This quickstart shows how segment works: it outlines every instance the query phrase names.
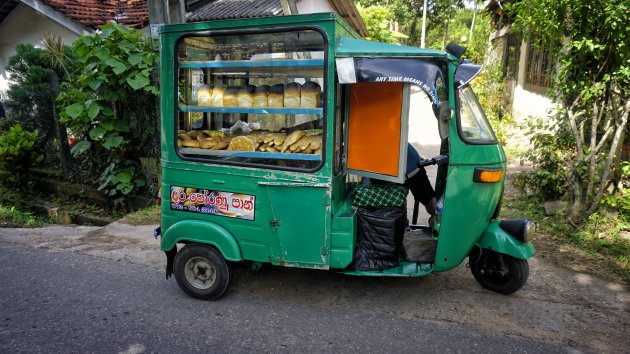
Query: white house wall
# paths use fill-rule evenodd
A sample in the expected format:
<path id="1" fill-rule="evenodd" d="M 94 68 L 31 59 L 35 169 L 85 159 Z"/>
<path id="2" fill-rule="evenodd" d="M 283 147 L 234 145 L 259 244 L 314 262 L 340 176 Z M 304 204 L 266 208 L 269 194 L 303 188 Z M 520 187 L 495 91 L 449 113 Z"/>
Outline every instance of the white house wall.
<path id="1" fill-rule="evenodd" d="M 329 3 L 328 1 L 324 1 L 302 0 L 297 0 L 296 5 L 298 9 L 299 14 L 319 13 L 326 12 L 336 12 Z"/>
<path id="2" fill-rule="evenodd" d="M 8 88 L 9 77 L 6 71 L 6 67 L 9 57 L 16 53 L 15 49 L 18 44 L 28 43 L 32 44 L 36 47 L 42 48 L 42 34 L 47 32 L 57 34 L 61 36 L 65 44 L 70 45 L 78 38 L 78 35 L 25 5 L 21 3 L 10 13 L 0 25 L 0 92 L 5 92 Z"/>
<path id="3" fill-rule="evenodd" d="M 549 110 L 553 108 L 554 106 L 549 98 L 544 95 L 525 89 L 525 76 L 526 66 L 527 44 L 524 40 L 521 45 L 518 74 L 516 88 L 515 86 L 513 97 L 512 114 L 517 122 L 523 122 L 529 116 L 547 116 Z"/>

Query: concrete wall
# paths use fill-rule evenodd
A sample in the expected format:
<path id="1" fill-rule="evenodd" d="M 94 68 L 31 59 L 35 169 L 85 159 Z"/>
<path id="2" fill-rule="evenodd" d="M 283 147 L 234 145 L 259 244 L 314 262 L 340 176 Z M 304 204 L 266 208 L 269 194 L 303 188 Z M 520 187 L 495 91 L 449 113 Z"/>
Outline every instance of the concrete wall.
<path id="1" fill-rule="evenodd" d="M 0 25 L 0 92 L 5 92 L 8 88 L 9 77 L 5 70 L 9 57 L 15 54 L 15 49 L 18 44 L 29 43 L 41 48 L 42 44 L 41 38 L 43 33 L 47 32 L 59 34 L 68 46 L 78 38 L 78 35 L 43 15 L 37 12 L 30 7 L 20 3 Z"/>
<path id="2" fill-rule="evenodd" d="M 554 106 L 549 98 L 543 94 L 542 94 L 525 89 L 525 76 L 526 66 L 527 44 L 524 40 L 521 45 L 520 53 L 520 57 L 518 69 L 517 83 L 513 95 L 513 101 L 512 112 L 513 116 L 517 122 L 522 122 L 529 116 L 547 116 L 549 110 L 553 108 Z"/>

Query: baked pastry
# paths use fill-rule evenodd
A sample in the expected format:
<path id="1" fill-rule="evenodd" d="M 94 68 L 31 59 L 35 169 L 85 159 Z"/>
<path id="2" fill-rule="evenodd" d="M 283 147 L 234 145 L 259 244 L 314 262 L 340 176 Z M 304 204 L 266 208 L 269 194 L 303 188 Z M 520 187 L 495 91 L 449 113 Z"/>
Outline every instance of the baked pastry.
<path id="1" fill-rule="evenodd" d="M 201 148 L 207 148 L 205 149 L 211 148 L 218 143 L 217 142 L 217 141 L 210 137 L 208 137 L 203 134 L 199 134 L 197 137 L 197 142 L 198 140 Z"/>
<path id="2" fill-rule="evenodd" d="M 305 134 L 305 132 L 301 130 L 296 130 L 288 135 L 280 148 L 280 151 L 284 153 L 289 147 L 290 146 L 295 143 L 302 138 Z"/>
<path id="3" fill-rule="evenodd" d="M 198 87 L 197 92 L 197 104 L 200 106 L 205 106 L 207 107 L 212 106 L 212 88 L 208 85 L 202 85 Z"/>
<path id="4" fill-rule="evenodd" d="M 186 140 L 182 140 L 182 146 L 185 147 L 199 148 L 200 146 L 200 144 L 198 140 L 188 139 Z"/>
<path id="5" fill-rule="evenodd" d="M 223 96 L 223 107 L 237 107 L 237 96 L 239 89 L 240 88 L 236 87 L 231 86 L 231 87 L 226 88 L 224 93 Z"/>
<path id="6" fill-rule="evenodd" d="M 203 134 L 202 133 L 198 131 L 193 130 L 188 132 L 187 131 L 187 135 L 192 139 L 196 139 L 199 135 Z"/>
<path id="7" fill-rule="evenodd" d="M 285 89 L 284 85 L 280 84 L 278 84 L 271 87 L 270 90 L 268 97 L 268 107 L 284 107 L 284 93 Z"/>
<path id="8" fill-rule="evenodd" d="M 212 93 L 212 106 L 217 107 L 223 107 L 223 97 L 226 89 L 225 85 L 218 85 L 213 88 Z"/>
<path id="9" fill-rule="evenodd" d="M 266 135 L 263 142 L 267 144 L 269 145 L 267 146 L 281 146 L 286 138 L 286 134 L 282 133 L 272 133 Z"/>
<path id="10" fill-rule="evenodd" d="M 211 149 L 216 150 L 225 150 L 229 145 L 230 144 L 226 141 L 221 141 L 219 142 L 213 146 L 212 147 Z"/>
<path id="11" fill-rule="evenodd" d="M 225 136 L 225 134 L 223 131 L 213 130 L 203 130 L 203 133 L 211 137 L 216 140 L 219 140 Z"/>
<path id="12" fill-rule="evenodd" d="M 284 92 L 284 107 L 296 108 L 300 108 L 301 94 L 301 84 L 293 82 L 286 85 Z"/>
<path id="13" fill-rule="evenodd" d="M 302 85 L 301 96 L 300 107 L 305 108 L 316 108 L 320 106 L 321 94 L 321 88 L 319 84 L 312 81 L 308 81 Z"/>
<path id="14" fill-rule="evenodd" d="M 255 151 L 257 144 L 256 140 L 250 137 L 246 136 L 237 136 L 232 139 L 228 146 L 228 150 L 247 151 Z"/>
<path id="15" fill-rule="evenodd" d="M 239 88 L 237 95 L 237 103 L 238 107 L 252 107 L 253 105 L 254 95 L 255 89 L 256 91 L 256 86 L 252 85 L 247 85 Z"/>
<path id="16" fill-rule="evenodd" d="M 254 93 L 254 97 L 252 106 L 255 107 L 268 107 L 268 97 L 270 90 L 270 86 L 266 85 L 262 85 L 258 87 L 257 87 Z"/>

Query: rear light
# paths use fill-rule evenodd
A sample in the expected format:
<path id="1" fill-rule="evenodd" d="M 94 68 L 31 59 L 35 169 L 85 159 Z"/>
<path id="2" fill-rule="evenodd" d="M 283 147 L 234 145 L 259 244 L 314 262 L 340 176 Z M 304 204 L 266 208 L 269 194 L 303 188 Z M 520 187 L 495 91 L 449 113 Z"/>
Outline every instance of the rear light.
<path id="1" fill-rule="evenodd" d="M 158 192 L 157 199 L 157 205 L 161 206 L 162 196 L 162 188 L 160 187 Z"/>

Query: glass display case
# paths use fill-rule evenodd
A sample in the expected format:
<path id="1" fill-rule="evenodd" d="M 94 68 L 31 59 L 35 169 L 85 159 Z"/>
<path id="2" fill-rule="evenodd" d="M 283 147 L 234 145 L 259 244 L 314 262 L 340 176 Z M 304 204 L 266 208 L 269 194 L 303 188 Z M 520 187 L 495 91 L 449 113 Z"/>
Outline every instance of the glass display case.
<path id="1" fill-rule="evenodd" d="M 325 55 L 326 42 L 322 33 L 311 29 L 272 32 L 199 34 L 181 37 L 177 44 L 177 87 L 176 134 L 178 154 L 184 159 L 205 160 L 220 163 L 255 165 L 265 165 L 270 167 L 313 170 L 322 162 L 322 157 L 325 121 L 325 84 L 326 80 Z"/>

